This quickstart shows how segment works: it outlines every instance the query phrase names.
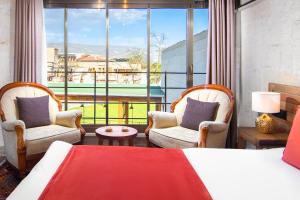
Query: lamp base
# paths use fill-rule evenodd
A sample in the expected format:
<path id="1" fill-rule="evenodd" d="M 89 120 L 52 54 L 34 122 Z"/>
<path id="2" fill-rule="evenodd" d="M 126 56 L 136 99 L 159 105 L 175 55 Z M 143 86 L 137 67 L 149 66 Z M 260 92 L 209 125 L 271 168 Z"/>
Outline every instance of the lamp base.
<path id="1" fill-rule="evenodd" d="M 261 115 L 257 118 L 255 122 L 256 128 L 257 128 L 259 132 L 263 133 L 268 134 L 272 133 L 273 127 L 273 122 L 272 118 L 268 115 L 267 114 L 263 114 Z"/>

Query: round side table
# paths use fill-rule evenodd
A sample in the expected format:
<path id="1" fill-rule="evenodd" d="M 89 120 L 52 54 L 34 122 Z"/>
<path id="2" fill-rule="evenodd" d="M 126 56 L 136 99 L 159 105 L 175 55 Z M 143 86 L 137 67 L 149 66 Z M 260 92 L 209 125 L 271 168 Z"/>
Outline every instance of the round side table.
<path id="1" fill-rule="evenodd" d="M 125 140 L 128 140 L 129 146 L 133 146 L 134 142 L 134 139 L 137 135 L 138 131 L 134 128 L 129 127 L 125 126 L 104 126 L 106 127 L 101 127 L 95 130 L 95 133 L 98 138 L 98 144 L 101 145 L 103 144 L 103 140 L 106 139 L 108 139 L 109 143 L 109 145 L 113 146 L 113 141 L 116 140 L 118 141 L 120 146 L 123 146 Z M 113 129 L 110 132 L 106 131 L 108 127 L 109 128 Z M 125 128 L 127 131 L 125 132 L 121 130 Z"/>

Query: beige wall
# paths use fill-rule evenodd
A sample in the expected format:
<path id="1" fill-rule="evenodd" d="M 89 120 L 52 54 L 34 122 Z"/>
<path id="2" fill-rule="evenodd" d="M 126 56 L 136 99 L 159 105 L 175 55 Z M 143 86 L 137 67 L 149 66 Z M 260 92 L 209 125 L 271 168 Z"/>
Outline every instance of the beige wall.
<path id="1" fill-rule="evenodd" d="M 0 0 L 0 87 L 12 81 L 13 73 L 13 56 L 14 46 L 13 42 L 14 38 L 14 17 L 15 1 L 13 0 Z M 0 131 L 0 146 L 3 146 L 3 142 L 1 130 Z"/>
<path id="2" fill-rule="evenodd" d="M 238 71 L 238 79 L 240 78 L 239 90 L 238 119 L 239 126 L 245 126 L 254 125 L 254 119 L 257 114 L 251 111 L 251 92 L 258 90 L 267 90 L 267 86 L 269 82 L 273 82 L 300 86 L 300 0 L 258 0 L 239 10 L 238 15 L 238 21 L 237 26 L 241 28 L 238 31 L 238 40 L 237 57 L 238 63 L 237 67 Z"/>

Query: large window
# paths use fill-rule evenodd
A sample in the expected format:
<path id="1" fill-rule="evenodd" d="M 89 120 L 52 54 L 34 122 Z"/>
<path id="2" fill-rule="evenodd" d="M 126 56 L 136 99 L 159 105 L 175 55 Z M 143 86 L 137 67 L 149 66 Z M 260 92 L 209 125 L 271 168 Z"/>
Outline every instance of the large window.
<path id="1" fill-rule="evenodd" d="M 160 86 L 165 95 L 164 100 L 167 104 L 163 106 L 164 110 L 169 110 L 169 104 L 179 97 L 180 94 L 186 86 L 186 49 L 186 31 L 187 9 L 151 9 L 151 16 L 151 63 L 150 67 L 151 75 L 151 84 Z M 158 71 L 162 73 L 154 73 Z"/>
<path id="2" fill-rule="evenodd" d="M 86 9 L 64 8 L 60 9 L 46 8 L 45 14 L 48 60 L 48 86 L 53 89 L 59 98 L 63 101 L 65 109 L 81 109 L 83 113 L 83 124 L 93 125 L 100 124 L 122 124 L 147 125 L 147 111 L 152 110 L 160 110 L 169 111 L 170 103 L 174 101 L 187 86 L 188 77 L 192 76 L 192 84 L 201 84 L 205 82 L 206 49 L 207 37 L 207 24 L 208 18 L 207 9 L 166 8 L 122 9 L 111 8 L 103 9 Z M 193 64 L 194 75 L 188 69 L 189 62 Z M 192 31 L 192 40 L 188 33 Z M 189 22 L 195 22 L 189 27 Z M 193 56 L 189 57 L 190 52 Z"/>
<path id="3" fill-rule="evenodd" d="M 109 51 L 109 81 L 108 94 L 110 98 L 109 105 L 109 124 L 147 124 L 147 56 L 147 9 L 109 9 Z"/>
<path id="4" fill-rule="evenodd" d="M 193 59 L 194 73 L 193 82 L 194 80 L 194 85 L 204 84 L 205 82 L 206 63 L 207 61 L 207 45 L 208 23 L 208 10 L 206 9 L 194 9 L 194 23 L 193 44 Z"/>

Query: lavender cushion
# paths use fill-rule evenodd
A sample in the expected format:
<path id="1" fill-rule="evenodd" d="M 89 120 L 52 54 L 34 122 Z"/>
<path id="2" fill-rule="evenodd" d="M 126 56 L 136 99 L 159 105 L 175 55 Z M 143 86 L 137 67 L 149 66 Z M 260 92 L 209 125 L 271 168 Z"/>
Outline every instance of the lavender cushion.
<path id="1" fill-rule="evenodd" d="M 17 105 L 19 113 L 19 119 L 25 122 L 26 128 L 31 128 L 41 126 L 50 125 L 49 104 L 49 95 L 45 96 L 30 98 L 17 97 Z"/>
<path id="2" fill-rule="evenodd" d="M 185 111 L 182 119 L 182 123 L 179 125 L 185 128 L 196 130 L 198 131 L 199 127 L 199 124 L 203 121 L 213 121 L 215 120 L 217 111 L 219 107 L 219 103 L 217 102 L 204 102 L 192 99 L 188 97 L 187 99 L 187 103 Z"/>

